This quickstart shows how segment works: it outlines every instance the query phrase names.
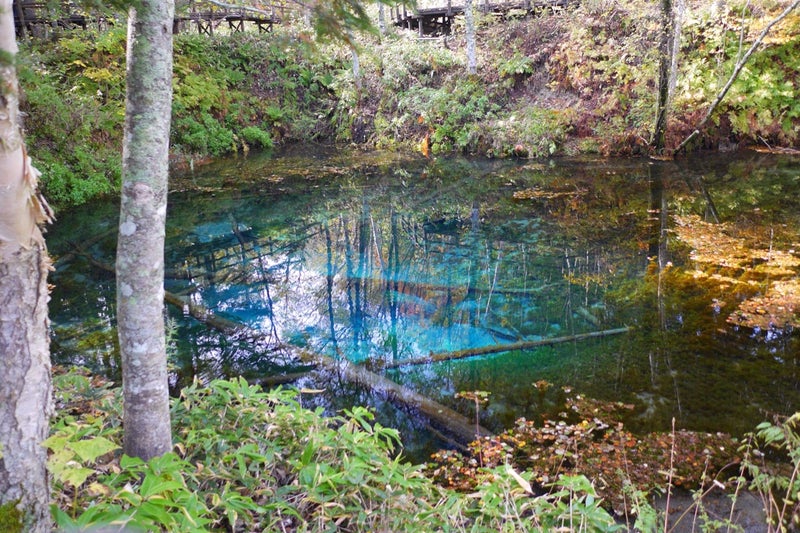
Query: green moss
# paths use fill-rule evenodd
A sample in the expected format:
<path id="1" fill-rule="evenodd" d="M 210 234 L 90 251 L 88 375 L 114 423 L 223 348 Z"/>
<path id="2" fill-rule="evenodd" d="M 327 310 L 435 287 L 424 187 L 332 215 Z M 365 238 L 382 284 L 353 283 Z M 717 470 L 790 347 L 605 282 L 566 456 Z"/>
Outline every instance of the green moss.
<path id="1" fill-rule="evenodd" d="M 0 506 L 0 531 L 7 533 L 21 533 L 23 530 L 23 521 L 24 517 L 22 512 L 16 507 L 17 503 L 16 501 L 12 502 L 9 502 Z"/>

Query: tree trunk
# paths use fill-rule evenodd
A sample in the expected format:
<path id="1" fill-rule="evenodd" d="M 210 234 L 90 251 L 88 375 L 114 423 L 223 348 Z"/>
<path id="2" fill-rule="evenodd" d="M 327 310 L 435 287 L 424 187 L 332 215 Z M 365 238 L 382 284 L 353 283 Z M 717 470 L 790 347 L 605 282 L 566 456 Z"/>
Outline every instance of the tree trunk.
<path id="1" fill-rule="evenodd" d="M 140 0 L 130 9 L 128 31 L 126 112 L 123 148 L 123 179 L 116 269 L 117 277 L 118 330 L 122 360 L 124 408 L 124 453 L 147 459 L 171 451 L 171 442 L 164 318 L 163 314 L 164 244 L 167 192 L 169 135 L 172 91 L 172 25 L 174 6 L 172 0 Z"/>
<path id="2" fill-rule="evenodd" d="M 383 3 L 379 1 L 378 4 L 378 22 L 380 35 L 383 36 L 386 34 L 387 27 L 385 17 L 385 7 Z"/>
<path id="3" fill-rule="evenodd" d="M 498 344 L 447 352 L 431 353 L 425 356 L 384 363 L 377 362 L 374 366 L 382 370 L 454 360 L 512 351 L 524 351 L 533 349 L 538 347 L 620 334 L 630 331 L 630 327 L 622 327 L 613 329 L 583 333 L 560 337 L 547 338 L 528 341 L 522 341 L 506 344 Z"/>
<path id="4" fill-rule="evenodd" d="M 672 63 L 670 48 L 673 24 L 672 5 L 672 0 L 662 0 L 661 17 L 661 27 L 659 43 L 659 63 L 657 116 L 653 134 L 652 147 L 656 155 L 661 155 L 665 147 L 665 138 L 669 97 L 670 68 Z"/>
<path id="5" fill-rule="evenodd" d="M 49 212 L 36 193 L 37 173 L 26 154 L 18 122 L 18 90 L 14 59 L 17 50 L 11 0 L 0 0 L 0 143 L 0 455 L 0 518 L 7 527 L 27 532 L 48 532 L 51 528 L 49 507 L 50 497 L 46 466 L 46 451 L 40 444 L 47 436 L 49 418 L 52 412 L 47 306 L 47 275 L 50 265 L 43 237 L 36 223 L 49 221 Z"/>
<path id="6" fill-rule="evenodd" d="M 351 48 L 352 65 L 352 69 L 355 85 L 359 92 L 359 98 L 360 96 L 360 91 L 362 87 L 362 82 L 360 68 L 360 62 L 358 52 L 354 45 Z"/>
<path id="7" fill-rule="evenodd" d="M 475 27 L 473 7 L 473 0 L 465 0 L 464 9 L 466 28 L 466 42 L 467 64 L 467 69 L 469 74 L 476 74 L 477 70 Z"/>

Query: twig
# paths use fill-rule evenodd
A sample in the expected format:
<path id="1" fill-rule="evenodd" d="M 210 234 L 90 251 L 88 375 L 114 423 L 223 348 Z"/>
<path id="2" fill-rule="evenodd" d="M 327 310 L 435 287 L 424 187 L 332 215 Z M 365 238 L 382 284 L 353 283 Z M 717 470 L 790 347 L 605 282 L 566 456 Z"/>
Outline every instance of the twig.
<path id="1" fill-rule="evenodd" d="M 669 474 L 667 486 L 667 494 L 664 518 L 664 530 L 665 532 L 669 531 L 669 512 L 672 489 L 672 480 L 674 472 L 674 463 L 675 441 L 675 419 L 673 416 L 672 421 L 672 433 L 671 431 L 672 442 L 670 452 L 670 459 Z"/>

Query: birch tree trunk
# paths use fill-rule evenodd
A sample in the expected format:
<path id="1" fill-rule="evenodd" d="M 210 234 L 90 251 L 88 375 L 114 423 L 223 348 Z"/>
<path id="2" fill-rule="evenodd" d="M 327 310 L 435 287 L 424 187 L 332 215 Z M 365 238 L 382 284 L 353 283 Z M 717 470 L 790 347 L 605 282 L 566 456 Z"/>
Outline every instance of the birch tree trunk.
<path id="1" fill-rule="evenodd" d="M 50 265 L 43 237 L 37 224 L 51 220 L 49 210 L 36 193 L 38 173 L 26 155 L 18 120 L 18 87 L 14 63 L 17 49 L 11 0 L 0 0 L 0 515 L 7 525 L 18 521 L 20 531 L 40 533 L 51 530 L 49 506 L 50 497 L 46 466 L 46 451 L 40 444 L 47 436 L 49 418 L 52 412 L 47 305 L 48 298 L 47 275 Z"/>
<path id="2" fill-rule="evenodd" d="M 170 452 L 171 442 L 164 319 L 163 312 L 164 244 L 168 172 L 168 154 L 172 91 L 172 27 L 174 4 L 172 0 L 140 0 L 130 9 L 128 31 L 126 112 L 123 146 L 123 180 L 116 268 L 117 278 L 118 330 L 122 358 L 124 409 L 124 453 L 147 459 Z"/>
<path id="3" fill-rule="evenodd" d="M 378 23 L 380 35 L 383 36 L 386 34 L 387 29 L 385 15 L 385 7 L 383 3 L 379 1 L 378 4 Z"/>
<path id="4" fill-rule="evenodd" d="M 475 25 L 473 5 L 473 0 L 465 0 L 464 6 L 466 34 L 467 69 L 469 74 L 476 74 L 477 70 Z"/>

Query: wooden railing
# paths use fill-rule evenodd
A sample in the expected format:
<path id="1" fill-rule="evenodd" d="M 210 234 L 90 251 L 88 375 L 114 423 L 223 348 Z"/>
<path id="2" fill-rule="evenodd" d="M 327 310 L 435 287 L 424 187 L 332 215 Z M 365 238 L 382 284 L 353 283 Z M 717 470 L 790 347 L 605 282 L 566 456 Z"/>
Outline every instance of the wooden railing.
<path id="1" fill-rule="evenodd" d="M 420 0 L 413 9 L 403 4 L 390 9 L 392 21 L 396 26 L 418 30 L 420 35 L 449 33 L 453 18 L 464 14 L 464 3 L 456 3 L 451 0 Z M 573 4 L 578 4 L 577 0 L 503 0 L 499 1 L 483 0 L 476 0 L 472 7 L 476 13 L 494 14 L 502 17 L 515 16 L 524 16 L 541 13 L 547 10 L 561 10 Z"/>
<path id="2" fill-rule="evenodd" d="M 281 23 L 291 17 L 297 5 L 289 0 L 276 0 L 250 4 L 254 9 L 236 6 L 224 6 L 202 0 L 179 0 L 176 4 L 173 33 L 195 26 L 199 33 L 211 34 L 221 24 L 227 23 L 230 32 L 244 31 L 246 23 L 254 25 L 261 31 L 271 31 L 273 25 Z M 18 36 L 31 35 L 43 35 L 54 29 L 86 29 L 95 24 L 99 26 L 118 23 L 125 15 L 112 16 L 82 9 L 73 1 L 64 0 L 54 6 L 53 2 L 30 0 L 14 0 L 13 5 L 16 32 Z"/>

